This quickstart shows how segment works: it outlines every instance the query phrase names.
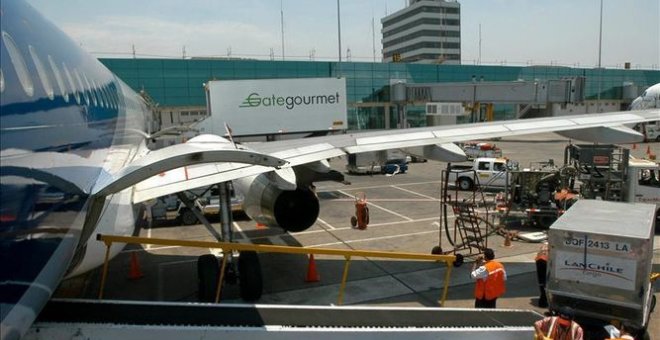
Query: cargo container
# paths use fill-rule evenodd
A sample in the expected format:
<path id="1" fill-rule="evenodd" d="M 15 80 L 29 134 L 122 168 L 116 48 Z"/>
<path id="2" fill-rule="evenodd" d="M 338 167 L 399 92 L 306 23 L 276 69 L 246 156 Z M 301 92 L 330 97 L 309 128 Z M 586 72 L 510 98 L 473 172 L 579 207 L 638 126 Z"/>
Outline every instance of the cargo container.
<path id="1" fill-rule="evenodd" d="M 550 227 L 548 235 L 549 253 L 547 291 L 551 310 L 565 306 L 573 307 L 577 316 L 589 321 L 608 323 L 612 320 L 627 320 L 638 327 L 646 329 L 655 301 L 652 284 L 650 280 L 653 258 L 653 239 L 656 208 L 652 204 L 612 202 L 597 200 L 579 200 Z"/>

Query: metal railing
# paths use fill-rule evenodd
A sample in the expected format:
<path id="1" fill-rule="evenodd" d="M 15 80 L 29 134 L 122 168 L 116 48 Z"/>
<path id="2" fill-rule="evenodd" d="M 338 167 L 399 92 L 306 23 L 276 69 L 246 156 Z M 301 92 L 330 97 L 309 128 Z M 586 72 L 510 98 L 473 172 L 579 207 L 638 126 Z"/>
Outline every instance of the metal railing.
<path id="1" fill-rule="evenodd" d="M 456 257 L 452 255 L 438 255 L 415 253 L 359 250 L 348 250 L 325 248 L 310 248 L 286 246 L 248 244 L 228 242 L 220 242 L 151 238 L 97 234 L 97 240 L 104 242 L 106 246 L 106 250 L 98 299 L 102 299 L 107 275 L 110 250 L 113 243 L 137 244 L 142 245 L 146 244 L 168 246 L 221 249 L 223 254 L 215 298 L 217 304 L 220 299 L 228 255 L 235 251 L 247 251 L 296 254 L 331 255 L 344 257 L 345 261 L 337 304 L 342 305 L 351 257 L 365 257 L 409 260 L 443 262 L 447 265 L 442 292 L 439 303 L 442 307 L 446 299 L 452 267 Z"/>

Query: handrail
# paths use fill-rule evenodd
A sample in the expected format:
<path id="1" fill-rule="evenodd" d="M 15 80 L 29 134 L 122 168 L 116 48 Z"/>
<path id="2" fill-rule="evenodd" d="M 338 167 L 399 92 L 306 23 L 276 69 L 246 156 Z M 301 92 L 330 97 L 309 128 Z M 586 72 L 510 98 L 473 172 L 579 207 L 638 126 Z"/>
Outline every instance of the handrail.
<path id="1" fill-rule="evenodd" d="M 106 246 L 106 251 L 99 294 L 99 299 L 102 299 L 108 268 L 110 249 L 113 243 L 162 245 L 167 246 L 177 246 L 201 248 L 221 248 L 225 255 L 232 251 L 246 251 L 301 254 L 315 254 L 341 256 L 345 258 L 344 272 L 338 299 L 338 305 L 342 305 L 343 295 L 348 275 L 350 261 L 352 256 L 371 257 L 425 261 L 445 262 L 447 269 L 445 274 L 444 285 L 440 299 L 440 306 L 443 306 L 446 299 L 452 267 L 456 257 L 452 255 L 439 255 L 403 252 L 396 252 L 361 250 L 347 250 L 327 248 L 310 248 L 287 246 L 251 244 L 228 242 L 221 242 L 167 239 L 97 234 L 97 240 L 104 242 Z M 215 302 L 219 302 L 227 256 L 224 256 L 219 276 L 219 282 Z"/>

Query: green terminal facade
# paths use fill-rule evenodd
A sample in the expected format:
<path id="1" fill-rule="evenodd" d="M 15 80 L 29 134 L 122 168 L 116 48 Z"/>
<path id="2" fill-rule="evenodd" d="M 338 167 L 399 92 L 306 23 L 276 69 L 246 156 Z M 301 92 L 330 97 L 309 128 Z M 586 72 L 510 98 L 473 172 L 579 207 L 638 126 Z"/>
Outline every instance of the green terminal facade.
<path id="1" fill-rule="evenodd" d="M 397 126 L 397 115 L 383 114 L 394 105 L 390 101 L 390 84 L 397 81 L 409 83 L 435 83 L 484 81 L 547 80 L 581 76 L 586 78 L 585 94 L 587 102 L 598 99 L 616 101 L 624 109 L 631 99 L 625 84 L 632 84 L 640 90 L 660 82 L 660 70 L 574 68 L 553 66 L 513 66 L 428 64 L 302 61 L 278 61 L 211 59 L 101 59 L 100 61 L 136 91 L 145 91 L 158 106 L 160 110 L 171 110 L 181 112 L 180 108 L 197 109 L 200 114 L 205 114 L 205 99 L 204 84 L 210 80 L 230 80 L 299 78 L 346 77 L 348 129 L 378 129 Z M 407 112 L 409 124 L 414 127 L 426 125 L 425 108 L 413 106 Z M 515 118 L 514 105 L 495 105 L 495 120 Z M 386 124 L 385 117 L 392 120 Z"/>

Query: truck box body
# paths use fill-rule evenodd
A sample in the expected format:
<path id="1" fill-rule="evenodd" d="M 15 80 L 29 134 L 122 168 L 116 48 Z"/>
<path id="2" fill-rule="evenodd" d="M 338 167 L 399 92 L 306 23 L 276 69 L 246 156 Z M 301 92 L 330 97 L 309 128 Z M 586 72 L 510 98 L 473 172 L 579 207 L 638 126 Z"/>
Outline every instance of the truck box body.
<path id="1" fill-rule="evenodd" d="M 290 79 L 216 80 L 207 82 L 207 105 L 211 117 L 201 122 L 197 127 L 201 132 L 221 135 L 225 135 L 225 122 L 229 126 L 234 136 L 243 136 L 338 131 L 347 130 L 346 78 L 296 78 Z"/>
<path id="2" fill-rule="evenodd" d="M 569 306 L 575 309 L 577 315 L 605 321 L 614 320 L 628 320 L 639 326 L 647 326 L 652 298 L 652 287 L 649 277 L 652 269 L 653 253 L 653 237 L 655 217 L 655 206 L 648 204 L 635 204 L 594 200 L 579 200 L 550 227 L 548 238 L 550 249 L 547 289 L 551 308 Z"/>

